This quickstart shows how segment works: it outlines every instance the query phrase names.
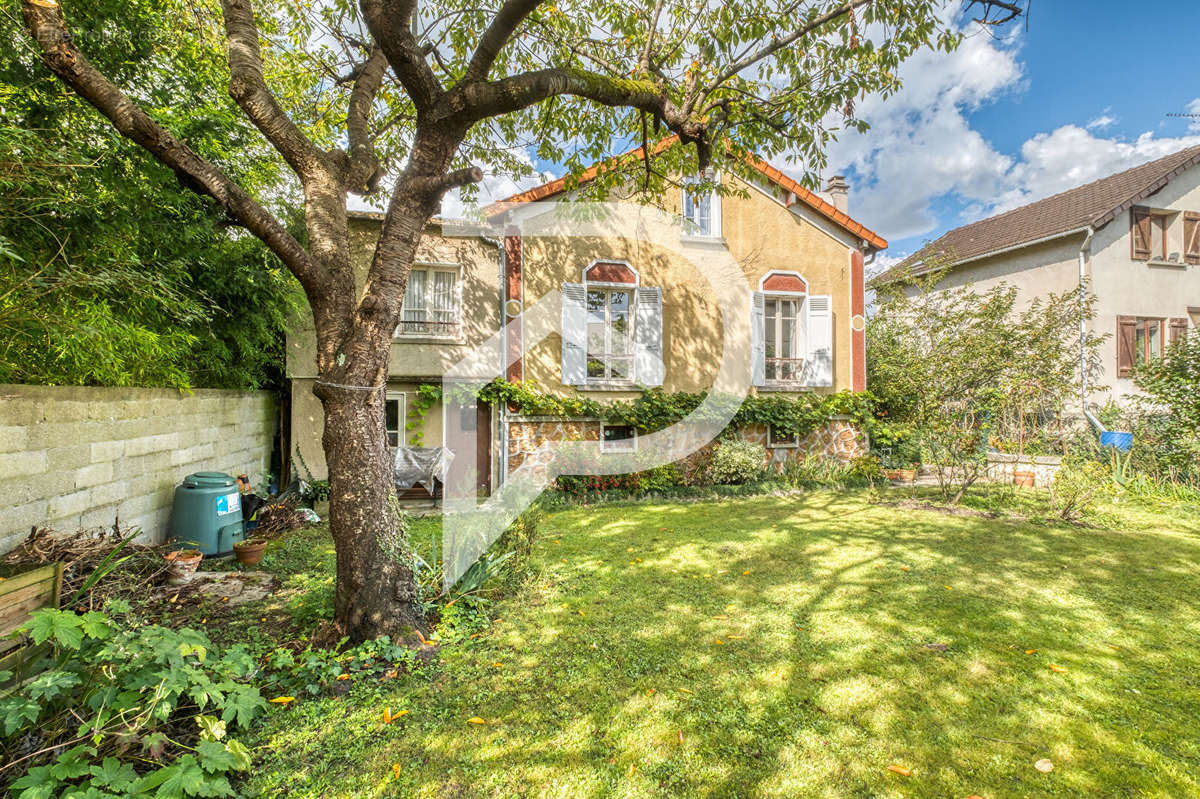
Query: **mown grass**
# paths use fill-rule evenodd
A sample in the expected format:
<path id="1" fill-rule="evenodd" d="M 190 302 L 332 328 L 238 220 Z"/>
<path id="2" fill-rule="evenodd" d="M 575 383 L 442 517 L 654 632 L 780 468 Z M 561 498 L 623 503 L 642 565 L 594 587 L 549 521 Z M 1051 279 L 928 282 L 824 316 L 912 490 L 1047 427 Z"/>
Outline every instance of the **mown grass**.
<path id="1" fill-rule="evenodd" d="M 535 554 L 541 569 L 539 580 L 495 607 L 499 619 L 478 639 L 442 648 L 439 663 L 389 682 L 357 685 L 346 695 L 276 707 L 255 739 L 256 771 L 245 792 L 270 796 L 537 797 L 1173 797 L 1200 796 L 1200 742 L 1195 734 L 1200 687 L 1200 518 L 1168 509 L 1109 508 L 1120 529 L 1104 530 L 874 505 L 867 493 L 813 493 L 712 502 L 585 507 L 552 512 Z M 324 586 L 332 550 L 318 529 L 282 546 L 273 569 L 287 562 L 298 585 Z M 381 718 L 385 706 L 410 712 L 386 727 Z M 1055 770 L 1043 775 L 1032 764 L 1045 757 Z M 888 771 L 889 764 L 911 770 L 910 777 Z"/>

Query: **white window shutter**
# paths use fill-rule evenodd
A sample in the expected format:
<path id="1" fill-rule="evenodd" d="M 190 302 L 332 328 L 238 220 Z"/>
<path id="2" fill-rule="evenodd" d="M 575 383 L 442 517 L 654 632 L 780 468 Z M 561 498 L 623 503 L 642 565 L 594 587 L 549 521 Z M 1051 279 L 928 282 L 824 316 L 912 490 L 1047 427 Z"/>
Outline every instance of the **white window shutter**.
<path id="1" fill-rule="evenodd" d="M 562 382 L 567 385 L 584 385 L 586 381 L 586 353 L 587 331 L 586 289 L 582 283 L 563 283 L 561 310 L 562 365 Z"/>
<path id="2" fill-rule="evenodd" d="M 833 386 L 833 320 L 831 295 L 812 295 L 807 299 L 808 313 L 808 327 L 807 331 L 808 351 L 808 361 L 805 368 L 806 384 L 815 387 Z"/>
<path id="3" fill-rule="evenodd" d="M 754 386 L 765 386 L 765 353 L 764 338 L 765 316 L 765 295 L 761 292 L 752 292 L 750 337 L 751 357 L 751 381 Z"/>
<path id="4" fill-rule="evenodd" d="M 652 288 L 637 288 L 636 293 L 635 320 L 636 368 L 635 377 L 638 384 L 648 387 L 662 386 L 665 375 L 662 326 L 662 288 Z"/>

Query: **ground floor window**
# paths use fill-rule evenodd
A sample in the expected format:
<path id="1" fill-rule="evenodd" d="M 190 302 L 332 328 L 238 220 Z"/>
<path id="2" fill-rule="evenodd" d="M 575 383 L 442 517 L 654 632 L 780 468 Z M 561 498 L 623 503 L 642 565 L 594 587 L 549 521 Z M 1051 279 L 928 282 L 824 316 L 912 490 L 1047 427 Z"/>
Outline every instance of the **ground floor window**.
<path id="1" fill-rule="evenodd" d="M 385 400 L 385 421 L 386 439 L 388 446 L 393 447 L 401 446 L 404 442 L 404 433 L 406 418 L 406 395 L 402 392 L 387 392 Z"/>
<path id="2" fill-rule="evenodd" d="M 764 316 L 765 378 L 768 382 L 792 382 L 799 379 L 803 362 L 803 356 L 800 349 L 802 326 L 801 312 L 803 299 L 783 296 L 776 297 L 768 296 L 765 300 Z"/>
<path id="3" fill-rule="evenodd" d="M 632 291 L 623 289 L 594 288 L 589 287 L 587 291 L 587 375 L 588 380 L 628 382 L 632 380 L 634 354 L 632 332 Z"/>
<path id="4" fill-rule="evenodd" d="M 785 431 L 773 425 L 768 427 L 767 446 L 770 448 L 794 448 L 799 446 L 799 438 L 798 434 Z"/>
<path id="5" fill-rule="evenodd" d="M 602 433 L 603 449 L 610 452 L 632 452 L 636 450 L 636 431 L 631 425 L 604 425 Z"/>

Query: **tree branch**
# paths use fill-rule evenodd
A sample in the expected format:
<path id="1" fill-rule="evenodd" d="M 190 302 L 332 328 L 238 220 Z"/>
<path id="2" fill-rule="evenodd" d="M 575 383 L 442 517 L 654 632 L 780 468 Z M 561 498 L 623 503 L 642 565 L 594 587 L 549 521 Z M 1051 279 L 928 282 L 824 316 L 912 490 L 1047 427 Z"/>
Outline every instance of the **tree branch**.
<path id="1" fill-rule="evenodd" d="M 388 67 L 388 62 L 381 49 L 375 48 L 360 69 L 349 97 L 347 117 L 349 168 L 347 175 L 347 182 L 351 190 L 357 193 L 368 193 L 374 189 L 383 175 L 369 130 L 369 121 L 375 97 L 379 90 Z"/>
<path id="2" fill-rule="evenodd" d="M 329 290 L 329 275 L 270 212 L 261 206 L 240 186 L 160 125 L 85 59 L 74 45 L 62 11 L 55 0 L 22 0 L 22 14 L 26 26 L 41 50 L 44 63 L 51 71 L 108 119 L 122 135 L 144 148 L 165 165 L 171 168 L 190 189 L 213 198 L 235 219 L 268 246 L 296 276 L 310 296 L 320 296 Z"/>
<path id="3" fill-rule="evenodd" d="M 498 55 L 520 24 L 543 0 L 506 0 L 481 36 L 464 75 L 464 81 L 481 80 L 486 78 Z"/>
<path id="4" fill-rule="evenodd" d="M 768 44 L 732 64 L 715 80 L 710 85 L 707 95 L 741 71 L 767 58 L 776 52 L 789 46 L 820 27 L 862 6 L 871 4 L 874 0 L 851 0 L 803 25 L 792 33 L 780 39 L 774 39 Z"/>
<path id="5" fill-rule="evenodd" d="M 416 6 L 416 0 L 359 0 L 364 19 L 376 43 L 380 46 L 397 77 L 420 113 L 434 106 L 446 93 L 426 60 L 426 55 L 411 30 L 411 19 Z"/>
<path id="6" fill-rule="evenodd" d="M 303 181 L 313 177 L 315 170 L 324 166 L 323 154 L 292 121 L 278 104 L 265 82 L 260 50 L 258 29 L 249 0 L 222 0 L 230 70 L 229 94 Z"/>

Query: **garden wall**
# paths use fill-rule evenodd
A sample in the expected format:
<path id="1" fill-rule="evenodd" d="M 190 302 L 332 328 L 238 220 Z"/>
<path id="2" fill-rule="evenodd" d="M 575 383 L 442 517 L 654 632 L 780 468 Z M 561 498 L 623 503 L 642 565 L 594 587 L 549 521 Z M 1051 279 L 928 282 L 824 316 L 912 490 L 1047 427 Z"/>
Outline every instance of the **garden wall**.
<path id="1" fill-rule="evenodd" d="M 248 474 L 257 485 L 268 473 L 276 423 L 274 397 L 268 392 L 197 390 L 190 394 L 164 389 L 0 385 L 0 553 L 9 551 L 36 525 L 70 532 L 82 527 L 111 526 L 119 516 L 122 528 L 140 527 L 148 540 L 161 541 L 166 534 L 174 487 L 189 473 L 207 470 Z"/>
<path id="2" fill-rule="evenodd" d="M 564 419 L 556 417 L 512 416 L 508 418 L 507 467 L 510 474 L 522 466 L 542 470 L 554 457 L 549 447 L 553 442 L 572 440 L 597 441 L 601 440 L 602 422 L 598 419 Z M 773 465 L 780 466 L 812 456 L 847 463 L 869 451 L 866 434 L 845 417 L 836 417 L 812 431 L 794 446 L 768 447 L 764 466 Z M 738 431 L 742 438 L 767 447 L 768 442 L 767 429 L 764 425 L 750 425 Z M 711 442 L 682 461 L 686 470 L 707 462 L 712 446 Z"/>
<path id="3" fill-rule="evenodd" d="M 1007 484 L 1012 482 L 1014 471 L 1033 472 L 1035 487 L 1047 487 L 1052 483 L 1055 476 L 1061 468 L 1062 460 L 1061 456 L 1019 456 L 1015 454 L 989 452 L 987 456 L 987 477 L 991 480 Z"/>

